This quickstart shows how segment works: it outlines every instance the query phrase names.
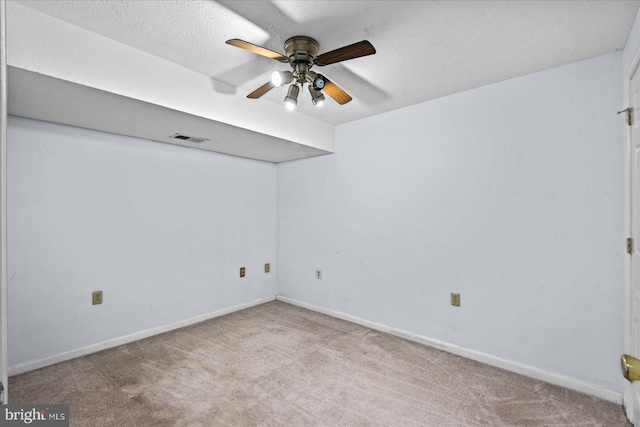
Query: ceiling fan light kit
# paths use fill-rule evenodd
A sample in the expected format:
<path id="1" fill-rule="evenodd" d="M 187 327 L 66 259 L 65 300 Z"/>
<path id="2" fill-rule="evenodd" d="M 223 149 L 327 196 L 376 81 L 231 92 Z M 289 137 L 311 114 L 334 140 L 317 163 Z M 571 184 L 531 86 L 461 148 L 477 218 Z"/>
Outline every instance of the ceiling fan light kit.
<path id="1" fill-rule="evenodd" d="M 314 65 L 323 66 L 376 53 L 375 48 L 366 40 L 346 46 L 318 55 L 319 45 L 317 41 L 307 36 L 295 36 L 288 39 L 284 45 L 285 55 L 239 39 L 229 39 L 226 43 L 284 63 L 288 63 L 294 71 L 274 71 L 271 76 L 271 80 L 249 94 L 247 98 L 254 99 L 259 98 L 274 88 L 291 83 L 284 101 L 287 108 L 291 109 L 295 108 L 300 89 L 304 84 L 308 84 L 312 102 L 316 106 L 321 106 L 325 99 L 323 92 L 342 105 L 349 102 L 353 99 L 338 86 L 323 75 L 310 71 Z"/>
<path id="2" fill-rule="evenodd" d="M 292 82 L 294 77 L 292 72 L 288 71 L 274 71 L 272 74 L 271 79 L 272 83 L 277 87 L 279 87 L 285 84 L 288 84 Z"/>
<path id="3" fill-rule="evenodd" d="M 297 105 L 297 100 L 299 93 L 300 89 L 296 83 L 294 83 L 290 85 L 290 86 L 286 96 L 284 100 L 285 104 L 285 106 L 289 109 L 294 109 Z"/>
<path id="4" fill-rule="evenodd" d="M 308 86 L 311 96 L 312 104 L 318 107 L 321 107 L 324 103 L 325 99 L 324 94 L 317 90 L 311 85 L 309 86 Z"/>

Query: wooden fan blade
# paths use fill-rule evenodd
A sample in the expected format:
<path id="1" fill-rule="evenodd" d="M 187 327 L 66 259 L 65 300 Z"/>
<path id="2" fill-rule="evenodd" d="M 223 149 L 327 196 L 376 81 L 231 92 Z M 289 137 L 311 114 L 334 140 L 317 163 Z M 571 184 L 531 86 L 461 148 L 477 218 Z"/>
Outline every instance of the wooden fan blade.
<path id="1" fill-rule="evenodd" d="M 255 99 L 259 98 L 275 87 L 277 87 L 270 81 L 269 81 L 257 89 L 252 92 L 248 95 L 247 94 L 247 98 Z"/>
<path id="2" fill-rule="evenodd" d="M 322 91 L 326 93 L 337 102 L 341 105 L 343 105 L 351 101 L 352 97 L 350 96 L 338 86 L 325 77 L 324 79 L 325 81 L 325 85 L 322 90 Z"/>
<path id="3" fill-rule="evenodd" d="M 231 39 L 226 41 L 227 44 L 250 51 L 259 55 L 278 60 L 278 61 L 287 63 L 289 62 L 288 58 L 276 52 L 240 39 Z"/>
<path id="4" fill-rule="evenodd" d="M 339 62 L 364 56 L 371 55 L 376 53 L 376 51 L 369 41 L 364 40 L 359 42 L 328 52 L 322 54 L 316 57 L 315 64 L 319 66 L 323 66 Z"/>

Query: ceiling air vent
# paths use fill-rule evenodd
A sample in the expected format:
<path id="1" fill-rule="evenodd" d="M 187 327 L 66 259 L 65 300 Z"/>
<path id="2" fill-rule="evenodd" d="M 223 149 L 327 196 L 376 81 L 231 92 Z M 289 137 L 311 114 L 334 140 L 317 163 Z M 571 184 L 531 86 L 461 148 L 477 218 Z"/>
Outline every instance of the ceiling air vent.
<path id="1" fill-rule="evenodd" d="M 177 133 L 173 135 L 170 138 L 183 140 L 195 143 L 201 143 L 209 140 L 205 138 L 193 137 Z"/>

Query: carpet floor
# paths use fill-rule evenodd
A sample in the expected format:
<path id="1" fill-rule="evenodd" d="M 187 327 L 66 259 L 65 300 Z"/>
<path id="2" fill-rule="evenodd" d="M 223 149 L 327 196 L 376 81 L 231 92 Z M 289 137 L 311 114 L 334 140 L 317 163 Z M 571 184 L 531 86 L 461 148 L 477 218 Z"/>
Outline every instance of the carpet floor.
<path id="1" fill-rule="evenodd" d="M 630 426 L 621 406 L 493 367 L 361 326 L 280 302 L 274 301 L 184 328 L 12 377 L 9 382 L 10 403 L 70 404 L 70 426 L 464 426 Z"/>

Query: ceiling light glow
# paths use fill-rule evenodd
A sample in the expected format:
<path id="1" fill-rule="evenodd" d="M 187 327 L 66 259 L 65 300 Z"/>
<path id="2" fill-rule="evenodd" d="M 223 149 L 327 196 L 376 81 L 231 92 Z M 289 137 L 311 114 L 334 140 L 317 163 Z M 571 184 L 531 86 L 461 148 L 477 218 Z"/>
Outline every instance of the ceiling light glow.
<path id="1" fill-rule="evenodd" d="M 293 83 L 295 84 L 290 85 L 287 95 L 284 100 L 285 104 L 288 109 L 292 109 L 296 107 L 297 105 L 297 100 L 299 93 L 300 89 L 297 84 Z"/>
<path id="2" fill-rule="evenodd" d="M 276 71 L 274 71 L 271 76 L 271 82 L 275 85 L 273 86 L 279 87 L 285 84 L 289 83 L 293 80 L 293 76 L 292 72 Z"/>

